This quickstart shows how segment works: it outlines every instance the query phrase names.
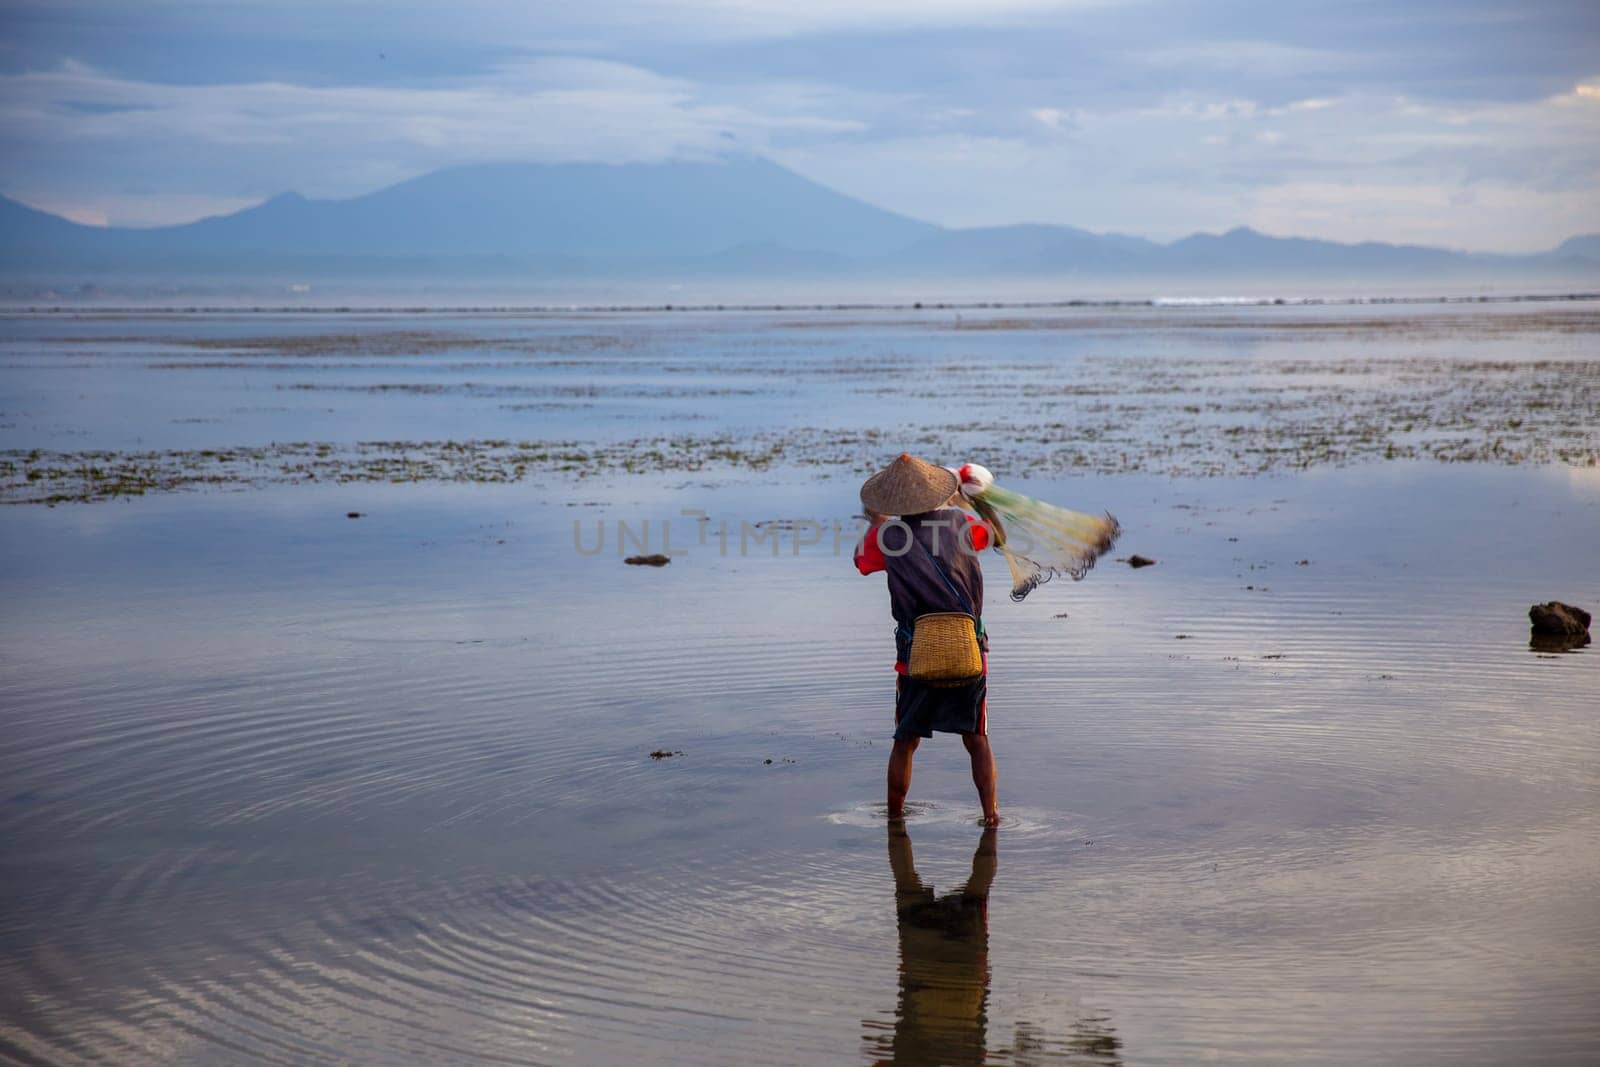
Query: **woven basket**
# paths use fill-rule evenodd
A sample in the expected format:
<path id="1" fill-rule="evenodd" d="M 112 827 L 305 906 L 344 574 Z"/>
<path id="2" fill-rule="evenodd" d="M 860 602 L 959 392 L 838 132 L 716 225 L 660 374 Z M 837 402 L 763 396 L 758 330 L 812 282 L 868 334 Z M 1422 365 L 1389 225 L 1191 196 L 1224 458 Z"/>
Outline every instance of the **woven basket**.
<path id="1" fill-rule="evenodd" d="M 963 612 L 927 613 L 915 618 L 908 667 L 909 678 L 926 684 L 952 686 L 974 681 L 983 675 L 983 664 L 973 617 Z"/>

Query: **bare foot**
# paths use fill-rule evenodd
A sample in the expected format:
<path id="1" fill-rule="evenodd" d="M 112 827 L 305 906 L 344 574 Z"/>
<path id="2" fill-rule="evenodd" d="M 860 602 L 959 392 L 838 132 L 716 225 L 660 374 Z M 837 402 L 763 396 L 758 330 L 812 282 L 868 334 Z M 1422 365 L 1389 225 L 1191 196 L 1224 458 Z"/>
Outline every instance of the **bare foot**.
<path id="1" fill-rule="evenodd" d="M 985 814 L 982 820 L 982 824 L 985 828 L 992 829 L 999 827 L 1001 824 L 1001 820 L 997 810 L 996 812 Z"/>

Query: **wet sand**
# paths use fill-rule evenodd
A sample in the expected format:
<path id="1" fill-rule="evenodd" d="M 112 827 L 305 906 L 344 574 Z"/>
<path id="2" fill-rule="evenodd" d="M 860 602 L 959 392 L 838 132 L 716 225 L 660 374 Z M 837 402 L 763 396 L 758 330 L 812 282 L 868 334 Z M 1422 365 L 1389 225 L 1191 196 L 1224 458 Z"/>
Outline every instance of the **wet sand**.
<path id="1" fill-rule="evenodd" d="M 169 491 L 325 482 L 553 482 L 564 489 L 598 474 L 740 473 L 794 467 L 811 476 L 858 477 L 901 444 L 981 456 L 1014 478 L 1058 473 L 1217 476 L 1411 459 L 1591 467 L 1599 460 L 1600 312 L 1583 301 L 1461 309 L 1453 305 L 1317 308 L 1087 310 L 1033 314 L 880 313 L 877 318 L 732 314 L 654 319 L 620 315 L 506 316 L 461 324 L 455 315 L 403 330 L 372 316 L 332 334 L 321 320 L 197 315 L 190 335 L 131 335 L 124 320 L 27 319 L 16 322 L 2 362 L 17 379 L 0 423 L 0 502 L 55 504 Z M 115 388 L 133 412 L 119 433 L 106 433 L 99 391 Z M 97 391 L 72 399 L 63 384 L 99 378 Z M 456 433 L 415 438 L 418 423 Z M 85 437 L 110 438 L 106 447 L 85 447 Z M 255 333 L 291 324 L 301 332 Z"/>
<path id="2" fill-rule="evenodd" d="M 872 1063 L 936 1046 L 961 1063 L 1587 1062 L 1600 1052 L 1597 883 L 1600 878 L 1600 659 L 1530 648 L 1526 610 L 1535 601 L 1600 602 L 1600 481 L 1593 466 L 1533 456 L 1535 437 L 1595 449 L 1551 420 L 1510 459 L 1477 449 L 1472 462 L 1366 457 L 1253 470 L 1206 430 L 1222 466 L 1202 476 L 1166 462 L 1154 415 L 1130 470 L 1031 469 L 1018 488 L 1123 520 L 1123 550 L 1161 561 L 1138 570 L 1106 561 L 1082 583 L 1050 583 L 1017 606 L 990 592 L 991 710 L 1005 821 L 988 855 L 959 744 L 932 742 L 919 754 L 905 841 L 889 833 L 879 795 L 889 732 L 891 628 L 881 579 L 864 579 L 802 520 L 850 522 L 855 478 L 796 460 L 553 477 L 261 482 L 0 511 L 4 569 L 0 1050 L 32 1060 Z M 670 363 L 760 362 L 771 334 L 838 334 L 809 357 L 849 372 L 807 380 L 800 410 L 782 407 L 785 366 L 756 398 L 597 398 L 524 437 L 477 428 L 501 397 L 343 394 L 336 412 L 235 413 L 307 372 L 230 372 L 167 410 L 155 384 L 124 412 L 116 389 L 173 375 L 142 364 L 171 354 L 95 355 L 109 395 L 12 376 L 7 445 L 112 452 L 270 447 L 255 429 L 355 451 L 360 440 L 563 440 L 611 448 L 684 411 L 737 439 L 753 419 L 848 432 L 856 388 L 893 386 L 896 418 L 953 424 L 975 398 L 918 398 L 927 381 L 872 380 L 871 359 L 953 366 L 952 327 L 752 327 L 734 337 L 652 321 L 632 350 L 655 370 L 594 372 L 637 390 Z M 1588 335 L 1518 330 L 1509 339 L 1354 340 L 1353 361 L 1507 363 L 1457 385 L 1481 396 L 1580 402 L 1596 357 Z M 989 330 L 972 359 L 1040 363 L 1075 334 Z M 1080 363 L 1201 342 L 1120 328 L 1124 341 L 1098 331 Z M 1169 412 L 1260 395 L 1201 375 L 1161 405 Z M 1338 363 L 1319 341 L 1273 341 L 1264 362 Z M 699 533 L 724 523 L 777 534 L 743 554 Z M 671 525 L 672 566 L 627 567 L 623 556 L 661 551 L 660 522 Z M 1214 355 L 1224 376 L 1245 376 L 1232 326 Z M 1472 436 L 1503 414 L 1464 404 L 1478 431 L 1424 424 L 1417 432 Z M 1421 371 L 1425 413 L 1456 379 Z M 1116 404 L 1148 404 L 1118 370 Z M 623 543 L 649 520 L 657 541 Z M 413 419 L 446 432 L 395 433 Z M 249 318 L 226 328 L 266 337 Z"/>

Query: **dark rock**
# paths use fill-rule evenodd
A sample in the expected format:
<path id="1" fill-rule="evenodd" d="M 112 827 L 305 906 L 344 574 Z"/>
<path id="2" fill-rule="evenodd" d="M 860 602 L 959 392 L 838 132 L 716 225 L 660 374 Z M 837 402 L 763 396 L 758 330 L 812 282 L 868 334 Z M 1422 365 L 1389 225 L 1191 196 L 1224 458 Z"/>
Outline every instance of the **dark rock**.
<path id="1" fill-rule="evenodd" d="M 1530 636 L 1530 649 L 1539 653 L 1563 653 L 1575 651 L 1589 645 L 1592 639 L 1588 633 L 1558 635 L 1535 633 Z"/>
<path id="2" fill-rule="evenodd" d="M 363 517 L 363 513 L 356 511 L 347 512 L 347 519 L 357 519 Z"/>
<path id="3" fill-rule="evenodd" d="M 660 567 L 668 564 L 672 561 L 667 555 L 657 554 L 629 556 L 623 562 L 630 565 Z"/>
<path id="4" fill-rule="evenodd" d="M 654 760 L 660 760 L 683 754 L 681 751 L 677 751 L 661 749 L 650 752 L 650 758 Z"/>
<path id="5" fill-rule="evenodd" d="M 1126 562 L 1133 568 L 1140 568 L 1153 565 L 1157 562 L 1153 559 L 1136 554 L 1126 558 Z"/>
<path id="6" fill-rule="evenodd" d="M 1591 623 L 1591 614 L 1583 609 L 1554 601 L 1533 605 L 1528 611 L 1534 634 L 1558 637 L 1569 637 L 1587 634 Z"/>

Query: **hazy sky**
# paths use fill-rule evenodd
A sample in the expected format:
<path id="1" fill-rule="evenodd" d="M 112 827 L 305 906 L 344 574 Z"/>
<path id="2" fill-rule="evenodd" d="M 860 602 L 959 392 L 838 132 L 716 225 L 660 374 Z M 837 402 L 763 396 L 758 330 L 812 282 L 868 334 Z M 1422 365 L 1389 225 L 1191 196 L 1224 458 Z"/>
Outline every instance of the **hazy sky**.
<path id="1" fill-rule="evenodd" d="M 1246 224 L 1274 233 L 1514 251 L 1543 249 L 1574 233 L 1600 231 L 1600 2 L 1447 0 L 1270 4 L 1207 0 L 723 0 L 536 3 L 484 0 L 429 4 L 325 0 L 0 0 L 0 192 L 83 221 L 154 225 L 235 209 L 289 189 L 324 198 L 356 195 L 447 164 L 503 159 L 629 161 L 753 151 L 869 202 L 952 226 L 1043 220 L 1164 238 Z"/>

